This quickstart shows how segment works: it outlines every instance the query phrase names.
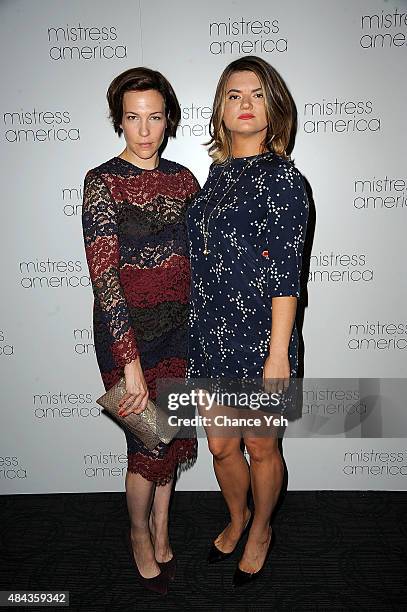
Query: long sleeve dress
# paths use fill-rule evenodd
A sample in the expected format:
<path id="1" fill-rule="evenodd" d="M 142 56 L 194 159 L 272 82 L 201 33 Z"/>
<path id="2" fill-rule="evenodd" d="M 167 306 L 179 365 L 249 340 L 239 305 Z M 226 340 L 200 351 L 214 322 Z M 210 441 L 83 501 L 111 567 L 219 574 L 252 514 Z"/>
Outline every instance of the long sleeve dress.
<path id="1" fill-rule="evenodd" d="M 160 159 L 158 168 L 150 170 L 141 169 L 117 156 L 89 172 L 85 176 L 82 220 L 84 243 L 94 297 L 93 318 L 95 351 L 105 389 L 110 389 L 124 374 L 124 366 L 139 356 L 151 400 L 156 398 L 156 380 L 162 378 L 183 378 L 185 374 L 187 351 L 187 328 L 190 292 L 190 269 L 185 218 L 186 210 L 199 185 L 189 170 L 171 161 Z M 159 484 L 164 484 L 170 480 L 177 465 L 182 468 L 194 462 L 196 455 L 196 439 L 175 439 L 168 445 L 161 443 L 150 452 L 137 437 L 125 430 L 129 470 Z"/>
<path id="2" fill-rule="evenodd" d="M 207 378 L 220 377 L 240 379 L 262 377 L 264 363 L 269 351 L 272 316 L 272 298 L 282 296 L 299 296 L 302 253 L 308 214 L 308 202 L 302 178 L 292 163 L 272 153 L 266 153 L 255 157 L 235 158 L 225 164 L 212 164 L 207 181 L 188 210 L 187 221 L 190 244 L 192 283 L 190 326 L 190 346 L 187 376 L 191 378 Z M 289 345 L 291 376 L 296 376 L 298 335 L 294 325 Z M 205 255 L 204 230 L 208 231 L 207 251 Z"/>

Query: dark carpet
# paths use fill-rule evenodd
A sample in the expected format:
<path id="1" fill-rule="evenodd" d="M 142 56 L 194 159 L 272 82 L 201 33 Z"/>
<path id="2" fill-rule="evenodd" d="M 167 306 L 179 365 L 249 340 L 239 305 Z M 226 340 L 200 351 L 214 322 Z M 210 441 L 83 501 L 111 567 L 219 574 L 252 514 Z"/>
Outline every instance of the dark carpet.
<path id="1" fill-rule="evenodd" d="M 206 565 L 208 544 L 227 523 L 227 511 L 219 492 L 176 492 L 171 507 L 171 539 L 178 562 L 177 576 L 167 596 L 156 595 L 141 588 L 135 579 L 125 540 L 128 522 L 124 493 L 17 495 L 0 497 L 1 530 L 0 535 L 0 590 L 70 590 L 70 610 L 92 612 L 200 612 L 367 611 L 407 611 L 407 494 L 403 492 L 287 492 L 273 521 L 276 539 L 263 576 L 245 590 L 233 590 L 231 579 L 243 542 L 232 558 L 214 566 Z M 57 609 L 36 606 L 24 609 L 38 610 Z"/>

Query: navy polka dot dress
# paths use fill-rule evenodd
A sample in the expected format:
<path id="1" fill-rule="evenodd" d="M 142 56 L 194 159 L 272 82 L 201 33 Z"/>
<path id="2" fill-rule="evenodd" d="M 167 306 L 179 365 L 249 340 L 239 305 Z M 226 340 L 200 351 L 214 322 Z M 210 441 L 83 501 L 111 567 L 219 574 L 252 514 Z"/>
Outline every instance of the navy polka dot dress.
<path id="1" fill-rule="evenodd" d="M 207 182 L 190 205 L 187 215 L 192 275 L 190 322 L 190 341 L 187 377 L 205 377 L 249 378 L 262 376 L 264 363 L 269 351 L 272 316 L 272 298 L 279 296 L 299 296 L 302 253 L 308 214 L 308 203 L 302 177 L 292 163 L 271 152 L 257 156 L 231 159 L 223 164 L 211 164 Z M 296 376 L 298 335 L 294 327 L 289 346 L 291 376 Z M 207 227 L 207 255 L 205 249 L 204 232 Z"/>

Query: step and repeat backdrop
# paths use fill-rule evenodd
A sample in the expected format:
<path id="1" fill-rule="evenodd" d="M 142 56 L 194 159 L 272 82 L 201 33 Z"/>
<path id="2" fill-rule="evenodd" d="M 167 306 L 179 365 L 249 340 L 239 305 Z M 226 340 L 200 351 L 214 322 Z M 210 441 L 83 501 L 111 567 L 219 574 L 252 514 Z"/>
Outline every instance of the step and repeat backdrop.
<path id="1" fill-rule="evenodd" d="M 92 325 L 92 293 L 82 241 L 81 214 L 83 179 L 87 170 L 120 153 L 124 145 L 115 135 L 107 117 L 106 90 L 112 78 L 129 67 L 145 65 L 162 71 L 174 86 L 183 110 L 177 139 L 169 143 L 164 155 L 189 167 L 203 184 L 210 162 L 205 148 L 214 90 L 221 71 L 235 57 L 258 54 L 276 67 L 288 84 L 298 109 L 298 128 L 293 158 L 312 189 L 314 231 L 303 330 L 306 377 L 405 378 L 407 370 L 406 274 L 404 254 L 407 212 L 407 186 L 405 142 L 407 3 L 403 0 L 341 2 L 334 0 L 293 0 L 287 4 L 274 0 L 174 1 L 154 0 L 3 0 L 0 5 L 2 90 L 0 116 L 0 137 L 2 173 L 1 239 L 2 291 L 0 329 L 1 398 L 0 493 L 122 491 L 127 458 L 123 432 L 102 413 L 95 400 L 103 391 L 94 351 Z M 356 434 L 283 440 L 290 489 L 407 489 L 407 444 L 402 430 L 397 438 L 362 438 Z M 217 489 L 205 440 L 200 439 L 198 463 L 180 476 L 179 490 Z M 343 398 L 330 401 L 331 410 L 345 413 L 350 405 Z"/>

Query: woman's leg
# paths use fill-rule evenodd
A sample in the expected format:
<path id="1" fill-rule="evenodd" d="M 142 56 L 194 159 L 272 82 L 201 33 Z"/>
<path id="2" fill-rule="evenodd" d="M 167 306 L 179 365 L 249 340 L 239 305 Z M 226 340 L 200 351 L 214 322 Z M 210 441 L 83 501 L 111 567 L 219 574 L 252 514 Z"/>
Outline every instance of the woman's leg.
<path id="1" fill-rule="evenodd" d="M 213 464 L 216 477 L 229 510 L 231 522 L 222 532 L 215 541 L 216 548 L 226 553 L 233 551 L 249 518 L 250 512 L 247 506 L 247 496 L 250 480 L 248 465 L 240 448 L 241 438 L 223 438 L 208 436 L 208 442 L 209 448 L 213 456 Z"/>
<path id="2" fill-rule="evenodd" d="M 209 410 L 204 400 L 198 404 L 198 412 L 203 417 L 210 417 L 212 425 L 205 426 L 209 449 L 212 454 L 215 474 L 230 513 L 230 522 L 214 541 L 215 545 L 221 552 L 228 553 L 234 549 L 249 518 L 250 514 L 247 504 L 247 495 L 250 483 L 250 476 L 247 462 L 240 448 L 241 440 L 241 433 L 238 427 L 214 426 L 215 416 L 236 417 L 238 412 L 235 408 L 214 404 Z"/>
<path id="3" fill-rule="evenodd" d="M 151 578 L 160 574 L 160 569 L 156 561 L 150 533 L 148 519 L 154 495 L 155 487 L 155 483 L 147 480 L 139 474 L 128 471 L 125 478 L 126 496 L 127 505 L 131 524 L 131 537 L 134 553 L 138 568 L 142 576 L 146 578 Z"/>
<path id="4" fill-rule="evenodd" d="M 251 573 L 258 571 L 263 564 L 270 540 L 270 530 L 269 525 L 272 512 L 277 502 L 281 489 L 284 471 L 282 459 L 279 450 L 277 437 L 245 437 L 244 439 L 250 458 L 250 465 L 251 485 L 255 509 L 254 518 L 242 558 L 239 564 L 241 570 Z"/>
<path id="5" fill-rule="evenodd" d="M 152 537 L 155 555 L 155 559 L 159 562 L 167 562 L 172 558 L 173 554 L 169 541 L 168 528 L 169 506 L 173 484 L 173 479 L 165 485 L 157 485 L 155 491 L 154 499 L 149 519 L 149 525 Z"/>

